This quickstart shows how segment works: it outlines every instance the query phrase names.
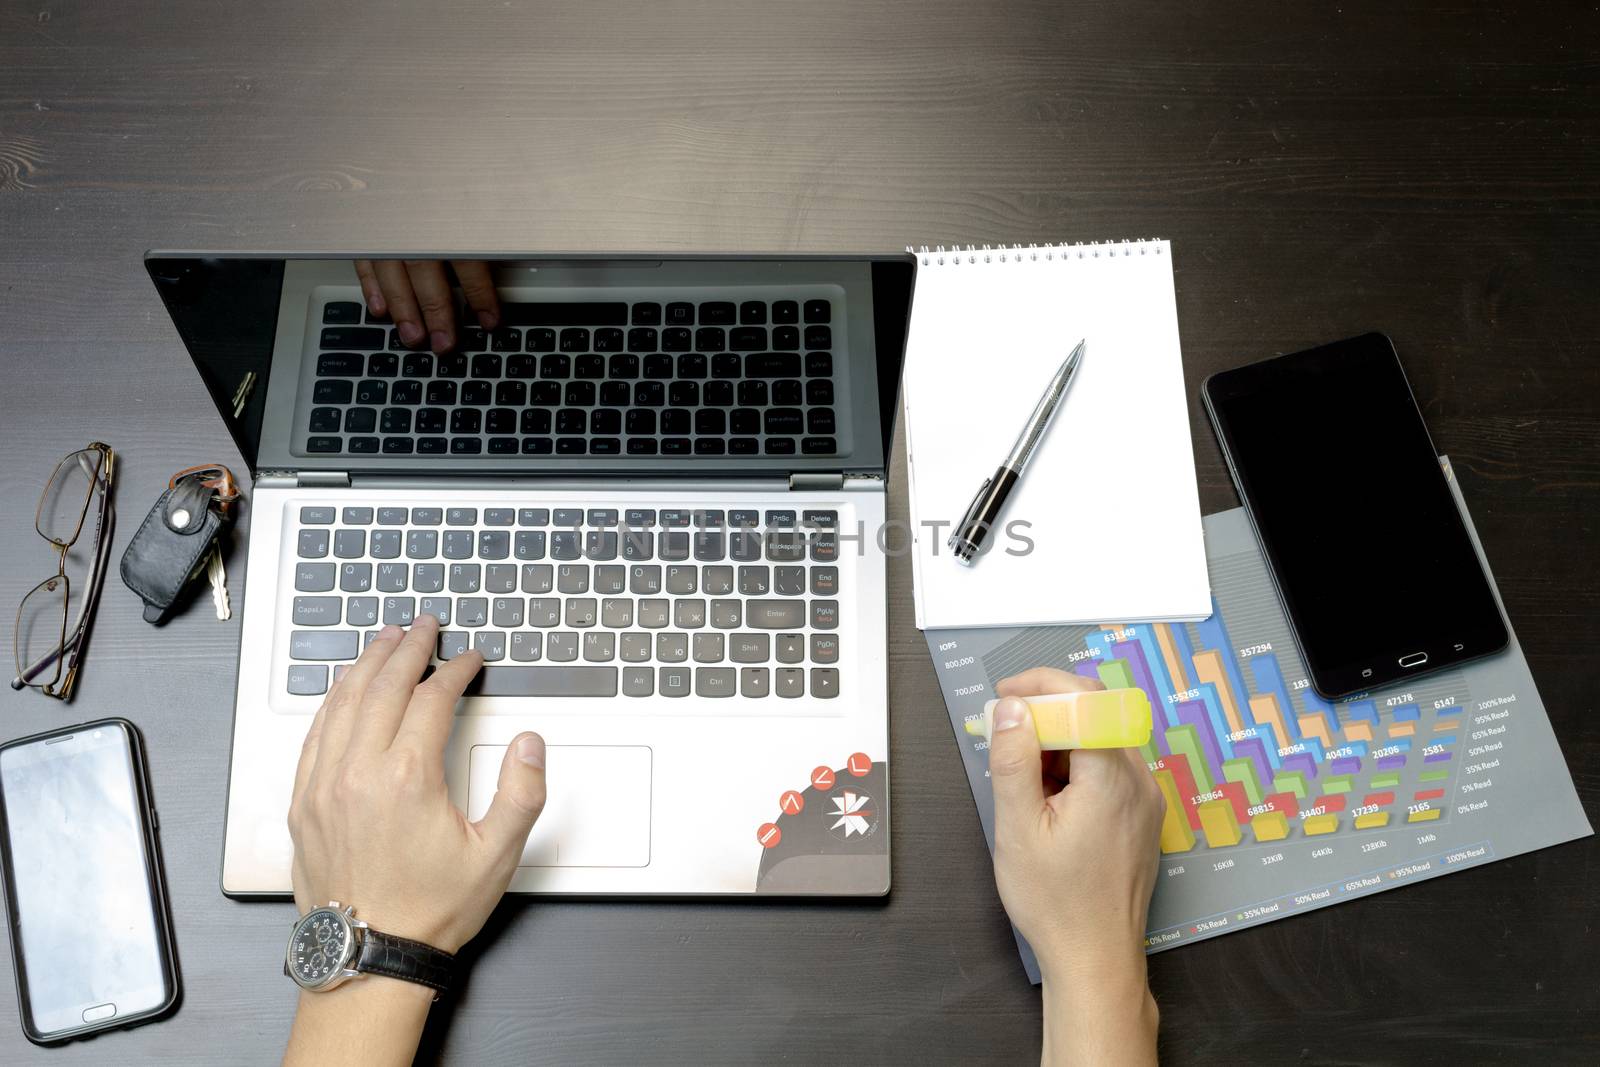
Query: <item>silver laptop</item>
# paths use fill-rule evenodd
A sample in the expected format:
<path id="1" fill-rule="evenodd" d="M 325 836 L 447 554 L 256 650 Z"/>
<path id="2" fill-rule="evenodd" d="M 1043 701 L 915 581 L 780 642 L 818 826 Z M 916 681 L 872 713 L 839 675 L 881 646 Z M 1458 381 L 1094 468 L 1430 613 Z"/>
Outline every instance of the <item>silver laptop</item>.
<path id="1" fill-rule="evenodd" d="M 555 894 L 885 894 L 890 886 L 885 628 L 885 480 L 914 276 L 912 256 L 590 255 L 458 257 L 410 265 L 443 285 L 428 322 L 447 321 L 448 344 L 409 346 L 391 314 L 375 315 L 361 281 L 367 273 L 406 278 L 407 263 L 332 255 L 150 252 L 145 264 L 250 472 L 249 539 L 221 884 L 230 897 L 289 894 L 291 847 L 285 821 L 301 740 L 327 688 L 381 626 L 433 613 L 441 623 L 439 659 L 478 649 L 487 665 L 460 708 L 446 758 L 451 797 L 473 819 L 486 811 L 508 740 L 530 728 L 548 739 L 549 803 L 524 849 L 512 891 Z M 480 321 L 486 278 L 496 318 Z"/>

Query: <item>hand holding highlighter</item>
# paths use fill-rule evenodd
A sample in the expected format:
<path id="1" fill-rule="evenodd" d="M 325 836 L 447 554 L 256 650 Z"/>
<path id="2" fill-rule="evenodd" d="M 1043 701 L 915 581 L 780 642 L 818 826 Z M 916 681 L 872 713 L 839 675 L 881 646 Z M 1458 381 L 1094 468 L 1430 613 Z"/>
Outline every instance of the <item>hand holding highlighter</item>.
<path id="1" fill-rule="evenodd" d="M 1091 748 L 1133 748 L 1149 742 L 1152 731 L 1152 708 L 1145 692 L 1137 688 L 1118 689 L 1026 696 L 1020 698 L 1029 705 L 1041 749 L 1046 751 Z M 967 734 L 992 739 L 994 710 L 998 700 L 986 702 L 983 716 L 966 721 L 964 727 Z"/>

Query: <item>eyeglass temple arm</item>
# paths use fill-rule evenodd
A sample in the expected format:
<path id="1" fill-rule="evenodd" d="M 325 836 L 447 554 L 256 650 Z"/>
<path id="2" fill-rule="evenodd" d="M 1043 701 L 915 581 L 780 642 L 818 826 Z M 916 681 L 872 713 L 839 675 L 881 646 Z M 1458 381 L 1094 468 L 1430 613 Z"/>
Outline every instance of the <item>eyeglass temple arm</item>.
<path id="1" fill-rule="evenodd" d="M 50 667 L 61 657 L 70 656 L 75 660 L 84 635 L 85 623 L 93 615 L 103 584 L 103 578 L 109 559 L 115 514 L 110 504 L 109 484 L 102 481 L 100 513 L 97 519 L 97 546 L 96 555 L 90 572 L 87 591 L 81 604 L 79 613 L 67 638 L 60 647 L 49 652 L 12 680 L 11 688 L 19 690 L 25 687 L 39 674 Z M 69 670 L 76 662 L 69 662 Z"/>

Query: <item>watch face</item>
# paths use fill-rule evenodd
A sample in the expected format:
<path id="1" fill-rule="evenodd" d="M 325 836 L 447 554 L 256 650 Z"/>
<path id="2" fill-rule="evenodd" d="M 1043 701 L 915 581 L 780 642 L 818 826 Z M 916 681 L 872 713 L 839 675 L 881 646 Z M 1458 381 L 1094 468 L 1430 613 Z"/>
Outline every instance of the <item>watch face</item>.
<path id="1" fill-rule="evenodd" d="M 299 922 L 293 931 L 287 961 L 292 977 L 302 985 L 315 986 L 323 984 L 343 970 L 351 936 L 350 929 L 343 916 L 333 910 L 324 908 L 312 911 Z"/>

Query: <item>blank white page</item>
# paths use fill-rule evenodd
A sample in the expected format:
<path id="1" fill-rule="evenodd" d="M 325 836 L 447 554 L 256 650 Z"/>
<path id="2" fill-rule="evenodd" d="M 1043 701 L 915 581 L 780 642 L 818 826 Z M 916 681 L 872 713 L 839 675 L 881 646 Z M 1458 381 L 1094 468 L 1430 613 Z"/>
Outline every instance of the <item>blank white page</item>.
<path id="1" fill-rule="evenodd" d="M 1021 249 L 931 254 L 919 269 L 904 375 L 917 624 L 923 628 L 1196 619 L 1210 615 L 1210 596 L 1192 451 L 1168 241 Z M 1069 392 L 974 567 L 962 567 L 944 544 L 978 488 L 1005 458 L 1055 371 L 1081 337 L 1086 352 Z M 1018 521 L 1032 551 L 1021 540 L 1004 529 Z"/>

